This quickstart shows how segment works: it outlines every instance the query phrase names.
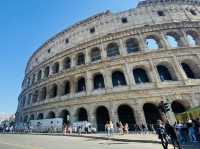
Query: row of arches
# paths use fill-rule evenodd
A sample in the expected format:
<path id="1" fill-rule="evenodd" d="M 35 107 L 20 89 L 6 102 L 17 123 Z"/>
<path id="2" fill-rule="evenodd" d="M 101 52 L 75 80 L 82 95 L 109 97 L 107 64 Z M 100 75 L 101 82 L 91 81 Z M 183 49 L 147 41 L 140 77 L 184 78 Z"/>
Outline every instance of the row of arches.
<path id="1" fill-rule="evenodd" d="M 37 90 L 32 94 L 32 103 L 36 103 L 38 101 L 42 101 L 46 99 L 48 94 L 48 98 L 54 98 L 58 96 L 59 95 L 66 95 L 70 94 L 71 91 L 72 93 L 72 81 L 68 80 L 65 80 L 61 86 L 58 86 L 55 82 L 47 91 L 47 87 L 43 87 L 40 91 Z M 177 81 L 179 77 L 177 77 L 174 69 L 171 64 L 165 62 L 161 62 L 156 66 L 157 72 L 162 82 L 167 81 Z M 134 84 L 143 84 L 152 82 L 152 78 L 150 76 L 150 72 L 144 68 L 140 67 L 137 67 L 132 70 L 132 75 L 134 79 Z M 184 60 L 180 64 L 187 77 L 191 79 L 199 79 L 200 77 L 200 71 L 196 65 L 192 61 Z M 126 86 L 127 84 L 127 79 L 123 71 L 119 70 L 121 71 L 116 70 L 118 71 L 113 71 L 111 75 L 112 86 L 115 87 L 122 86 Z M 105 89 L 105 76 L 100 73 L 96 73 L 93 75 L 92 82 L 93 83 L 92 88 L 94 90 Z M 75 86 L 75 92 L 78 93 L 87 91 L 87 78 L 83 77 L 79 77 L 75 83 L 74 88 Z M 25 101 L 23 101 L 23 106 L 25 105 Z M 29 96 L 29 100 L 31 100 Z"/>
<path id="2" fill-rule="evenodd" d="M 155 34 L 152 34 L 145 37 L 145 45 L 147 49 L 152 50 L 157 50 L 166 47 L 165 45 L 169 45 L 171 48 L 175 48 L 184 47 L 188 42 L 188 45 L 192 46 L 196 46 L 200 45 L 199 34 L 195 31 L 189 30 L 184 33 L 180 33 L 175 31 L 168 32 L 164 34 L 165 39 L 162 39 L 159 35 Z M 52 66 L 45 66 L 44 71 L 40 70 L 38 71 L 37 76 L 33 73 L 32 79 L 28 77 L 27 82 L 28 86 L 35 83 L 36 81 L 40 81 L 43 78 L 48 78 L 50 74 L 50 70 L 52 70 L 51 73 L 54 74 L 59 73 L 61 70 L 60 62 L 56 61 Z M 133 37 L 124 41 L 127 53 L 134 53 L 140 51 L 142 46 L 138 38 L 134 37 Z M 123 48 L 116 42 L 110 42 L 106 47 L 107 58 L 108 57 L 115 57 L 120 55 L 120 48 Z M 102 59 L 102 52 L 101 48 L 97 47 L 95 47 L 90 50 L 89 54 L 89 58 L 91 62 L 93 62 L 98 61 Z M 75 57 L 75 64 L 78 66 L 86 64 L 86 54 L 83 52 L 79 52 Z M 62 69 L 64 70 L 68 69 L 72 67 L 72 61 L 70 57 L 67 57 L 62 60 Z M 185 37 L 186 35 L 187 43 L 183 38 L 184 34 L 186 34 Z M 163 44 L 166 42 L 167 40 L 167 44 Z"/>
<path id="3" fill-rule="evenodd" d="M 123 124 L 128 123 L 129 125 L 130 130 L 134 130 L 134 125 L 138 122 L 135 118 L 135 112 L 131 105 L 125 104 L 121 104 L 117 109 L 118 120 L 122 122 Z M 143 110 L 146 122 L 146 124 L 156 124 L 158 119 L 163 119 L 163 115 L 158 108 L 157 104 L 151 103 L 145 103 L 143 106 Z M 84 107 L 80 107 L 82 108 L 77 109 L 75 115 L 71 115 L 71 113 L 67 110 L 63 110 L 59 113 L 58 117 L 63 118 L 63 123 L 66 124 L 70 124 L 71 122 L 71 118 L 72 116 L 76 117 L 74 121 L 89 121 L 88 111 Z M 111 116 L 109 111 L 107 107 L 105 106 L 100 106 L 96 108 L 94 115 L 96 119 L 96 122 L 98 131 L 104 131 L 105 126 L 106 122 L 110 121 L 111 120 Z M 184 104 L 185 101 L 182 102 L 177 100 L 172 102 L 171 107 L 173 111 L 175 114 L 183 112 L 189 108 L 188 104 Z M 46 118 L 49 119 L 56 118 L 56 114 L 52 111 L 51 111 L 47 114 Z M 35 119 L 43 119 L 45 118 L 43 114 L 44 113 L 39 113 L 37 117 Z M 30 120 L 34 120 L 34 115 L 30 115 Z M 26 122 L 28 119 L 25 117 L 24 121 Z"/>

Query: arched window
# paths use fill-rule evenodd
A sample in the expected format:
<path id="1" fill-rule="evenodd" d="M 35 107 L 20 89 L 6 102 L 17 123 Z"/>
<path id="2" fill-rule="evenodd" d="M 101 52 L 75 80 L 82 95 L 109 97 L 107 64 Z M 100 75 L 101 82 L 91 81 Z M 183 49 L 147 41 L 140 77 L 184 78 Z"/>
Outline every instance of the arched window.
<path id="1" fill-rule="evenodd" d="M 168 68 L 162 65 L 158 65 L 157 68 L 160 78 L 161 81 L 166 81 L 173 80 L 169 70 Z"/>
<path id="2" fill-rule="evenodd" d="M 147 37 L 146 40 L 146 44 L 148 49 L 152 50 L 156 50 L 160 48 L 162 48 L 161 44 L 157 37 L 156 37 L 152 35 L 151 35 Z"/>
<path id="3" fill-rule="evenodd" d="M 96 74 L 93 79 L 93 81 L 94 85 L 93 83 L 94 89 L 100 89 L 105 88 L 104 79 L 102 74 Z"/>
<path id="4" fill-rule="evenodd" d="M 115 57 L 119 55 L 120 55 L 119 48 L 117 44 L 118 43 L 110 43 L 109 45 L 108 43 L 107 50 L 107 56 L 110 57 Z"/>
<path id="5" fill-rule="evenodd" d="M 29 92 L 27 104 L 28 105 L 32 104 L 31 103 L 32 98 L 32 94 L 30 93 Z"/>
<path id="6" fill-rule="evenodd" d="M 87 110 L 84 108 L 79 108 L 77 112 L 78 120 L 79 121 L 88 121 L 88 117 Z"/>
<path id="7" fill-rule="evenodd" d="M 47 91 L 46 87 L 43 87 L 41 91 L 40 101 L 41 100 L 42 101 L 46 99 L 47 95 Z"/>
<path id="8" fill-rule="evenodd" d="M 149 82 L 149 79 L 145 70 L 140 68 L 137 68 L 133 70 L 133 73 L 135 81 L 136 84 L 140 84 Z"/>
<path id="9" fill-rule="evenodd" d="M 34 120 L 35 116 L 33 114 L 30 116 L 30 120 Z"/>
<path id="10" fill-rule="evenodd" d="M 51 90 L 51 94 L 50 92 L 51 96 L 49 97 L 53 98 L 56 97 L 58 92 L 58 88 L 56 84 L 53 84 Z"/>
<path id="11" fill-rule="evenodd" d="M 181 65 L 184 71 L 188 78 L 195 79 L 195 76 L 192 70 L 189 65 L 185 63 L 181 63 Z"/>
<path id="12" fill-rule="evenodd" d="M 77 85 L 77 92 L 81 92 L 86 91 L 86 90 L 85 77 L 84 79 L 83 77 L 79 79 Z"/>
<path id="13" fill-rule="evenodd" d="M 181 41 L 180 35 L 178 35 L 178 34 L 174 32 L 171 32 L 166 34 L 166 38 L 169 44 L 172 48 L 176 48 L 184 46 L 183 45 Z"/>
<path id="14" fill-rule="evenodd" d="M 77 57 L 77 65 L 84 65 L 85 63 L 85 55 L 83 53 L 79 53 Z"/>
<path id="15" fill-rule="evenodd" d="M 100 49 L 96 47 L 95 49 L 94 47 L 91 51 L 91 60 L 92 62 L 97 61 L 101 59 L 101 53 Z"/>
<path id="16" fill-rule="evenodd" d="M 59 72 L 59 63 L 57 62 L 55 63 L 54 63 L 52 68 L 53 74 L 55 74 Z"/>
<path id="17" fill-rule="evenodd" d="M 138 41 L 136 40 L 138 39 L 131 38 L 127 40 L 126 43 L 127 52 L 130 53 L 138 52 L 140 50 Z"/>
<path id="18" fill-rule="evenodd" d="M 68 81 L 67 80 L 64 84 L 64 95 L 66 95 L 70 93 L 70 82 Z"/>
<path id="19" fill-rule="evenodd" d="M 42 77 L 42 72 L 41 69 L 38 73 L 37 78 L 38 81 L 40 81 Z"/>
<path id="20" fill-rule="evenodd" d="M 52 110 L 50 113 L 49 111 L 47 118 L 50 119 L 56 118 L 55 114 Z"/>
<path id="21" fill-rule="evenodd" d="M 48 65 L 45 69 L 44 73 L 44 77 L 47 78 L 49 75 L 50 69 Z"/>
<path id="22" fill-rule="evenodd" d="M 118 86 L 126 85 L 126 81 L 125 77 L 123 73 L 119 71 L 116 71 L 112 73 L 112 81 L 113 87 Z"/>
<path id="23" fill-rule="evenodd" d="M 40 120 L 44 118 L 43 113 L 41 113 L 39 114 L 37 119 Z"/>
<path id="24" fill-rule="evenodd" d="M 63 64 L 63 69 L 67 69 L 71 68 L 71 59 L 68 57 L 64 59 Z"/>
<path id="25" fill-rule="evenodd" d="M 35 91 L 34 95 L 33 93 L 32 103 L 36 103 L 38 100 L 39 94 L 38 96 L 38 91 Z"/>
<path id="26" fill-rule="evenodd" d="M 32 80 L 32 84 L 34 84 L 36 79 L 35 73 L 34 75 L 33 73 Z"/>
<path id="27" fill-rule="evenodd" d="M 187 39 L 190 45 L 190 46 L 194 46 L 199 45 L 200 40 L 199 42 L 199 36 L 196 32 L 192 31 L 188 31 L 186 33 L 187 35 Z"/>

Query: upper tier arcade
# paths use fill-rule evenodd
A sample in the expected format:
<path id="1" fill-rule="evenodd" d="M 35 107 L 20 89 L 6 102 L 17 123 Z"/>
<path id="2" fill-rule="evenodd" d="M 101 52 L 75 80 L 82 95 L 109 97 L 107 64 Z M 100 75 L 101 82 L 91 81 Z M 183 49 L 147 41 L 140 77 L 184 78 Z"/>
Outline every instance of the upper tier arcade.
<path id="1" fill-rule="evenodd" d="M 66 50 L 73 50 L 79 48 L 79 46 L 85 43 L 95 42 L 95 39 L 100 39 L 106 36 L 129 29 L 134 28 L 139 28 L 147 26 L 145 25 L 152 26 L 158 24 L 163 24 L 171 22 L 194 21 L 200 21 L 200 7 L 198 7 L 199 1 L 189 0 L 147 0 L 139 3 L 137 7 L 133 9 L 117 13 L 112 13 L 109 11 L 104 12 L 96 15 L 78 23 L 72 26 L 57 34 L 42 45 L 32 56 L 28 62 L 26 70 L 26 75 L 31 71 L 37 66 L 56 55 Z"/>

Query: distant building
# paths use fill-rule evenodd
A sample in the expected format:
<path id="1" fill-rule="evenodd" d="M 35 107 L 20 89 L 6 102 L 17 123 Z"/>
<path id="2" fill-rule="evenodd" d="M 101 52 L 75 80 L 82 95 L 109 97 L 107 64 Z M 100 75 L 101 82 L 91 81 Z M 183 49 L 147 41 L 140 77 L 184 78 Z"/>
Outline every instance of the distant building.
<path id="1" fill-rule="evenodd" d="M 172 108 L 171 112 L 168 116 L 171 120 L 175 120 L 174 114 L 186 111 L 188 109 L 200 105 L 200 1 L 194 0 L 146 0 L 139 3 L 136 8 L 121 12 L 115 13 L 108 11 L 96 15 L 78 23 L 59 33 L 50 39 L 44 44 L 32 55 L 27 64 L 24 80 L 22 84 L 22 91 L 18 98 L 17 122 L 25 122 L 36 119 L 46 119 L 58 117 L 63 118 L 65 123 L 88 120 L 101 131 L 104 131 L 104 126 L 107 121 L 112 120 L 115 125 L 119 120 L 123 123 L 128 123 L 131 131 L 135 123 L 139 125 L 155 124 L 158 119 L 164 119 L 164 115 L 158 108 L 161 101 L 168 102 Z"/>

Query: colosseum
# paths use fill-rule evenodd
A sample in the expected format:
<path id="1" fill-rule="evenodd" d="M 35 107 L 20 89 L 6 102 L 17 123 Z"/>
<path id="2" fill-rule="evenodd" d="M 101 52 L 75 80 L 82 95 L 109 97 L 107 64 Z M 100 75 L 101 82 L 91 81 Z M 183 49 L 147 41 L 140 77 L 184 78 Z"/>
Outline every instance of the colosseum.
<path id="1" fill-rule="evenodd" d="M 127 122 L 132 130 L 134 124 L 145 125 L 156 123 L 157 119 L 162 119 L 164 114 L 160 111 L 158 107 L 161 101 L 169 103 L 171 107 L 171 111 L 167 115 L 170 121 L 175 121 L 175 114 L 186 111 L 188 109 L 200 105 L 200 2 L 197 0 L 147 0 L 139 2 L 136 8 L 121 12 L 115 13 L 108 11 L 103 12 L 77 23 L 52 37 L 36 50 L 28 61 L 22 86 L 22 91 L 18 99 L 18 106 L 16 114 L 16 118 L 17 122 L 26 122 L 29 120 L 57 118 L 63 118 L 65 123 L 70 123 L 87 120 L 97 127 L 98 131 L 104 130 L 105 121 L 112 120 L 115 125 L 117 121 Z"/>

